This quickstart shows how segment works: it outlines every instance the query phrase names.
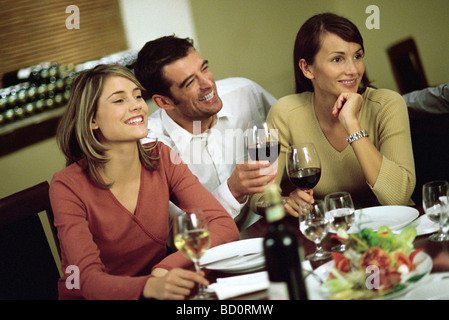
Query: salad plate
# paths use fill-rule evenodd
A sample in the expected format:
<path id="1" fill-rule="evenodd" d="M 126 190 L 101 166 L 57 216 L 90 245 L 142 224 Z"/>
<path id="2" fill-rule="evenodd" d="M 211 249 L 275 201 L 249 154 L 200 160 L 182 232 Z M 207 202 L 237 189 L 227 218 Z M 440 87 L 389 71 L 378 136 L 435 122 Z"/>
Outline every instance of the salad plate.
<path id="1" fill-rule="evenodd" d="M 406 300 L 449 300 L 449 272 L 444 272 L 440 273 L 431 274 L 428 278 L 426 282 L 421 285 L 417 288 L 412 289 L 401 299 Z"/>
<path id="2" fill-rule="evenodd" d="M 433 266 L 431 257 L 423 252 L 421 252 L 416 255 L 414 262 L 417 264 L 416 269 L 405 278 L 401 280 L 401 287 L 396 290 L 381 297 L 376 297 L 373 293 L 372 298 L 369 294 L 367 299 L 375 299 L 388 300 L 395 299 L 404 295 L 419 286 L 417 290 L 411 292 L 421 292 L 422 284 L 427 282 L 426 279 L 431 271 Z M 326 282 L 329 278 L 331 270 L 335 266 L 334 261 L 330 261 L 317 268 L 314 272 L 315 277 L 307 276 L 306 280 L 306 284 L 310 300 L 326 300 L 329 298 L 329 294 L 322 289 L 322 284 Z M 448 299 L 449 299 L 449 292 L 445 292 Z M 449 279 L 447 279 L 445 284 L 449 284 Z M 411 299 L 410 297 L 406 295 L 405 299 Z M 444 287 L 447 291 L 448 286 Z"/>
<path id="3" fill-rule="evenodd" d="M 355 211 L 355 219 L 353 224 L 347 232 L 350 233 L 356 233 L 365 228 L 370 228 L 377 232 L 380 226 L 387 226 L 393 230 L 398 230 L 406 226 L 416 219 L 419 215 L 419 211 L 415 208 L 404 206 L 395 206 L 379 206 L 359 209 Z"/>
<path id="4" fill-rule="evenodd" d="M 265 258 L 263 252 L 263 238 L 253 238 L 251 239 L 239 240 L 214 247 L 207 250 L 200 260 L 200 266 L 207 269 L 219 271 L 227 273 L 242 273 L 258 271 L 265 268 Z"/>
<path id="5" fill-rule="evenodd" d="M 332 260 L 314 270 L 313 277 L 308 276 L 305 281 L 312 299 L 328 299 L 337 300 L 344 299 L 359 300 L 364 299 L 368 300 L 375 299 L 394 299 L 401 296 L 418 285 L 423 284 L 433 268 L 432 258 L 421 249 L 414 249 L 413 242 L 417 234 L 416 228 L 409 225 L 398 234 L 393 233 L 388 226 L 380 226 L 378 231 L 366 228 L 355 234 L 342 235 L 340 239 L 346 246 L 346 251 L 342 253 L 332 252 Z"/>

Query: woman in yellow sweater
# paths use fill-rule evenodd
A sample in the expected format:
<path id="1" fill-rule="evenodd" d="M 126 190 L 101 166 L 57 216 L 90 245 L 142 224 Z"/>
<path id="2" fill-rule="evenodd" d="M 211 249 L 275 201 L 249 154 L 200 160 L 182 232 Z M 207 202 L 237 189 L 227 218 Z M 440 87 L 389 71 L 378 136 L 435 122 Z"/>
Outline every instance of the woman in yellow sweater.
<path id="1" fill-rule="evenodd" d="M 296 216 L 300 203 L 313 202 L 315 198 L 322 198 L 327 194 L 338 191 L 350 191 L 357 208 L 376 205 L 403 205 L 412 204 L 410 198 L 415 186 L 415 173 L 408 114 L 405 102 L 399 94 L 390 90 L 369 88 L 365 73 L 363 40 L 357 27 L 347 19 L 330 13 L 315 15 L 307 21 L 298 32 L 294 50 L 294 58 L 297 93 L 280 99 L 270 110 L 267 120 L 270 126 L 278 129 L 281 146 L 278 171 L 284 172 L 287 146 L 307 142 L 314 143 L 321 160 L 322 172 L 321 179 L 314 189 L 308 193 L 299 189 L 291 188 L 285 174 L 280 174 L 277 179 L 288 199 L 285 205 L 287 212 Z M 253 196 L 252 203 L 253 207 L 257 199 Z"/>

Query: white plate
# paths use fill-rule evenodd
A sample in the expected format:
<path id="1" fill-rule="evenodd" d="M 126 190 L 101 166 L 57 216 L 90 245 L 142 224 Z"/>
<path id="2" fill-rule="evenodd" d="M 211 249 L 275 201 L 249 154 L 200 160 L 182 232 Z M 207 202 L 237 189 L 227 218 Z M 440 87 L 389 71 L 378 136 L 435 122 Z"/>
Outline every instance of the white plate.
<path id="1" fill-rule="evenodd" d="M 403 290 L 396 292 L 381 298 L 382 299 L 394 299 L 398 297 L 403 295 L 418 286 L 420 286 L 418 289 L 421 288 L 421 284 L 426 283 L 433 266 L 432 260 L 430 256 L 423 252 L 419 252 L 414 259 L 414 263 L 417 264 L 416 269 L 405 278 L 401 282 L 405 282 L 407 286 Z M 308 291 L 309 299 L 314 300 L 325 300 L 325 296 L 320 290 L 320 282 L 316 279 L 318 278 L 325 282 L 328 278 L 330 273 L 330 268 L 334 266 L 334 261 L 330 261 L 318 267 L 314 272 L 315 277 L 309 275 L 306 279 L 306 284 Z M 407 278 L 417 275 L 421 274 L 426 274 L 416 282 L 406 282 Z"/>
<path id="2" fill-rule="evenodd" d="M 355 220 L 352 226 L 348 231 L 348 233 L 356 233 L 365 228 L 370 228 L 376 231 L 382 226 L 387 226 L 393 230 L 398 230 L 408 225 L 419 216 L 419 211 L 415 208 L 404 206 L 377 206 L 355 210 Z"/>
<path id="3" fill-rule="evenodd" d="M 445 272 L 446 273 L 439 273 L 431 274 L 428 278 L 425 284 L 423 284 L 407 293 L 402 299 L 405 300 L 449 300 L 449 273 Z"/>
<path id="4" fill-rule="evenodd" d="M 430 220 L 427 214 L 425 214 L 420 217 L 411 223 L 411 225 L 415 226 L 417 231 L 418 236 L 436 232 L 437 231 L 439 230 L 439 224 Z"/>
<path id="5" fill-rule="evenodd" d="M 211 263 L 215 261 L 225 259 L 230 257 L 252 253 L 263 253 L 263 242 L 263 238 L 252 238 L 254 239 L 239 240 L 214 247 L 207 250 L 200 260 L 200 265 L 202 264 Z M 220 271 L 228 273 L 243 273 L 256 271 L 265 268 L 265 259 L 263 254 L 256 257 L 236 257 L 236 259 L 230 259 L 203 267 L 207 269 Z"/>

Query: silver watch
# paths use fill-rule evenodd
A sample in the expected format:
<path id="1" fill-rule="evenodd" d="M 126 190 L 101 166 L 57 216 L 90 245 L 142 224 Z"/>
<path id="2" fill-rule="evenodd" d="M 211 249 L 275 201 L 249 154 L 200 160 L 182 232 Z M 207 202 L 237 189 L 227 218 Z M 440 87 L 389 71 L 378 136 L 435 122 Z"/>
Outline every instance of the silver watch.
<path id="1" fill-rule="evenodd" d="M 363 137 L 368 137 L 368 135 L 367 131 L 363 129 L 363 130 L 357 132 L 350 135 L 346 140 L 347 140 L 349 144 L 351 144 L 355 141 Z"/>

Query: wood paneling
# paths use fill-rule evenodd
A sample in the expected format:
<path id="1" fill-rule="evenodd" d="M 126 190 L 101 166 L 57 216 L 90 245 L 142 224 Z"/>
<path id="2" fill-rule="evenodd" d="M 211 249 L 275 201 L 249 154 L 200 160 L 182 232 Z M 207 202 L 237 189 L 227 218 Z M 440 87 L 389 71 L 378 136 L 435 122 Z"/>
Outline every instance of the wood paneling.
<path id="1" fill-rule="evenodd" d="M 0 22 L 0 82 L 4 73 L 47 61 L 56 62 L 62 64 L 72 63 L 76 64 L 91 60 L 95 60 L 107 55 L 128 49 L 121 16 L 118 0 L 56 0 L 0 0 L 0 6 L 1 17 Z M 75 5 L 79 8 L 80 24 L 80 29 L 67 29 L 65 20 L 70 17 L 71 13 L 66 13 L 66 8 L 70 5 Z"/>

